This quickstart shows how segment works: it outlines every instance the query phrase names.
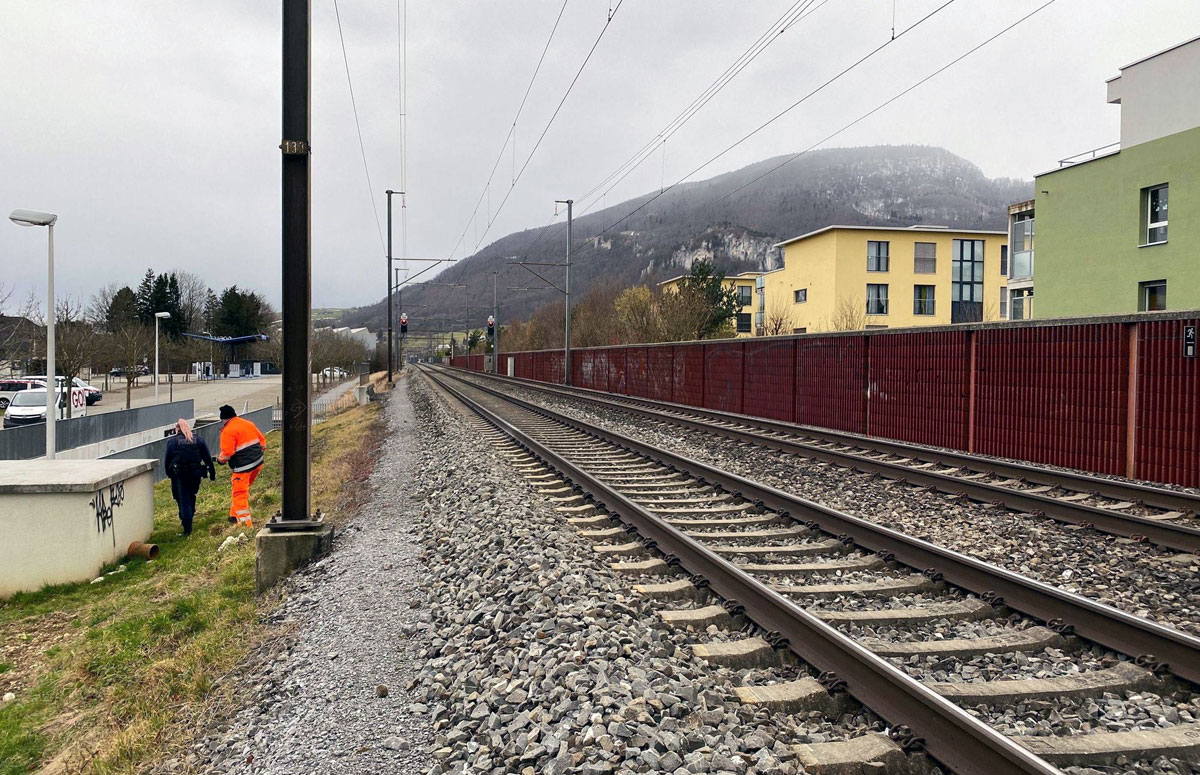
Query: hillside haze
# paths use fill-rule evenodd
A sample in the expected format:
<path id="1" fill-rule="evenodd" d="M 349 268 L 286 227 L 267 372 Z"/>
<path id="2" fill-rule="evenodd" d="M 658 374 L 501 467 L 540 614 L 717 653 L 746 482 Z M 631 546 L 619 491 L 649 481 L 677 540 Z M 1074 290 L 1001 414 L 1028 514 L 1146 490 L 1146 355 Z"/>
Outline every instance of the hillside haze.
<path id="1" fill-rule="evenodd" d="M 616 222 L 655 196 L 655 192 L 575 218 L 571 275 L 573 297 L 581 296 L 598 281 L 627 285 L 658 281 L 686 272 L 696 258 L 708 258 L 725 273 L 776 268 L 781 259 L 773 243 L 833 224 L 900 226 L 919 224 L 975 229 L 1006 229 L 1006 205 L 1032 197 L 1032 182 L 1005 178 L 988 179 L 976 165 L 944 149 L 924 146 L 877 146 L 811 151 L 743 190 L 737 190 L 787 159 L 777 156 L 707 180 L 678 185 L 614 227 Z M 565 255 L 565 224 L 511 233 L 442 272 L 437 281 L 463 283 L 467 288 L 411 287 L 404 290 L 403 309 L 410 314 L 409 333 L 445 328 L 444 315 L 455 315 L 476 327 L 485 326 L 492 298 L 492 272 L 499 271 L 500 321 L 526 319 L 536 307 L 562 298 L 553 288 L 518 293 L 507 288 L 543 286 L 541 281 L 511 261 L 560 263 Z M 386 329 L 386 307 L 382 301 L 346 313 L 344 323 Z M 533 267 L 558 285 L 562 285 L 563 267 Z"/>

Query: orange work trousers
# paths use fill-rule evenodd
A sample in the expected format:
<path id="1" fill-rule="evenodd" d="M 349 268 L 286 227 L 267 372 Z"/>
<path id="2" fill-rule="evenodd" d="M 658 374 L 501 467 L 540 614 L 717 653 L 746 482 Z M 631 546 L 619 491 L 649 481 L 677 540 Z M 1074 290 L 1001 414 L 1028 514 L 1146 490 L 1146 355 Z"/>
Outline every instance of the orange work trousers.
<path id="1" fill-rule="evenodd" d="M 232 473 L 231 479 L 232 485 L 232 495 L 229 519 L 230 523 L 236 523 L 240 526 L 249 528 L 253 527 L 249 502 L 249 495 L 250 487 L 256 479 L 261 466 L 248 471 Z"/>

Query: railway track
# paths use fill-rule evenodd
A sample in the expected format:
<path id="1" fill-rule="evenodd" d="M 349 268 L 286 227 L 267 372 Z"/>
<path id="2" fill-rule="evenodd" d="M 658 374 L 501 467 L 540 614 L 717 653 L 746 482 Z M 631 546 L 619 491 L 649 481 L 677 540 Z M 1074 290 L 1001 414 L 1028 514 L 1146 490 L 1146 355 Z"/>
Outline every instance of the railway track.
<path id="1" fill-rule="evenodd" d="M 856 755 L 877 759 L 920 749 L 957 773 L 1054 773 L 1058 766 L 1174 757 L 1200 766 L 1200 722 L 1141 724 L 1154 728 L 1062 736 L 1005 736 L 988 725 L 1003 707 L 1036 703 L 1048 706 L 1041 714 L 1064 712 L 1091 698 L 1149 690 L 1189 707 L 1200 707 L 1192 683 L 1200 680 L 1200 640 L 986 564 L 551 411 L 449 373 L 424 373 L 498 430 L 494 435 L 519 474 L 558 502 L 558 510 L 580 527 L 616 572 L 628 574 L 640 593 L 664 601 L 663 621 L 702 633 L 710 628 L 745 629 L 748 636 L 695 643 L 693 650 L 713 664 L 737 667 L 776 663 L 790 650 L 818 675 L 780 684 L 740 687 L 740 701 L 789 713 L 830 707 L 830 691 L 845 690 L 892 725 L 892 739 L 862 741 L 840 753 L 849 762 Z M 988 654 L 1018 665 L 1056 648 L 1071 656 L 1053 676 L 1005 672 L 1009 680 L 937 681 L 934 668 Z M 976 635 L 930 640 L 929 622 L 949 622 Z M 890 773 L 917 766 L 904 758 L 887 766 Z"/>
<path id="2" fill-rule="evenodd" d="M 604 408 L 613 408 L 642 417 L 812 459 L 970 499 L 1097 530 L 1183 552 L 1200 553 L 1200 496 L 1187 492 L 943 450 L 641 398 L 612 395 L 582 388 L 571 388 L 475 372 L 463 373 Z"/>

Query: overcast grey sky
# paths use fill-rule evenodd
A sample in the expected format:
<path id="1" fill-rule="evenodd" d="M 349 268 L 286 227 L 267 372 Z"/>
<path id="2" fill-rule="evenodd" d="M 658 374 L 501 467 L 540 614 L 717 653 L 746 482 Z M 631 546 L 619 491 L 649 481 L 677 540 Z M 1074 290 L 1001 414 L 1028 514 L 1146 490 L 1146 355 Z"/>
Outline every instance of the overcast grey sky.
<path id="1" fill-rule="evenodd" d="M 29 208 L 57 211 L 57 289 L 84 297 L 111 280 L 134 285 L 147 267 L 191 269 L 217 289 L 235 283 L 279 298 L 280 13 L 277 2 L 234 0 L 155 2 L 148 0 L 0 0 L 0 209 Z M 988 176 L 1032 176 L 1063 157 L 1118 140 L 1118 107 L 1105 104 L 1105 82 L 1120 66 L 1200 33 L 1200 3 L 1195 0 L 1058 0 L 1045 11 L 833 141 L 828 146 L 910 143 L 940 145 L 978 164 Z M 513 152 L 509 146 L 473 230 L 471 215 L 562 2 L 558 0 L 408 0 L 408 246 L 410 256 L 446 256 L 465 229 L 470 249 L 512 182 Z M 484 241 L 551 220 L 554 199 L 582 196 L 653 136 L 793 4 L 793 0 L 624 0 L 598 48 Z M 782 35 L 655 156 L 606 197 L 609 205 L 675 180 L 891 36 L 892 0 L 831 0 Z M 383 251 L 356 134 L 332 0 L 313 0 L 313 299 L 316 306 L 353 306 L 383 296 Z M 1042 4 L 1043 0 L 958 0 L 845 78 L 713 165 L 700 178 L 808 146 Z M 383 190 L 400 186 L 397 6 L 394 0 L 338 0 L 379 222 L 385 221 Z M 519 170 L 617 0 L 570 0 L 517 128 L 515 164 Z M 22 296 L 45 289 L 45 233 L 0 224 L 0 279 Z M 903 30 L 945 0 L 895 0 L 896 28 Z"/>

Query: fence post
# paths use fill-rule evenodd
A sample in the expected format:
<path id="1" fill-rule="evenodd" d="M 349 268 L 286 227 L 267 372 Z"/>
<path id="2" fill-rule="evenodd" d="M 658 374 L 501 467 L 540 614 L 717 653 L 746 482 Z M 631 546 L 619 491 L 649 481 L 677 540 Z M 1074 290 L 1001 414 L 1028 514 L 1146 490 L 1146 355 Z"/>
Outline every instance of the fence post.
<path id="1" fill-rule="evenodd" d="M 1125 451 L 1125 475 L 1129 478 L 1136 478 L 1137 470 L 1137 425 L 1139 372 L 1138 355 L 1140 324 L 1135 322 L 1126 324 L 1128 343 L 1127 403 Z"/>
<path id="2" fill-rule="evenodd" d="M 863 332 L 863 372 L 865 387 L 863 391 L 864 413 L 864 423 L 863 434 L 869 436 L 871 432 L 870 412 L 872 385 L 871 380 L 872 376 L 871 371 L 870 355 L 871 345 L 871 335 Z"/>
<path id="3" fill-rule="evenodd" d="M 977 332 L 969 329 L 965 334 L 967 338 L 968 350 L 968 377 L 967 426 L 967 437 L 966 452 L 971 453 L 975 452 L 976 421 L 977 368 L 977 344 L 976 340 Z"/>

